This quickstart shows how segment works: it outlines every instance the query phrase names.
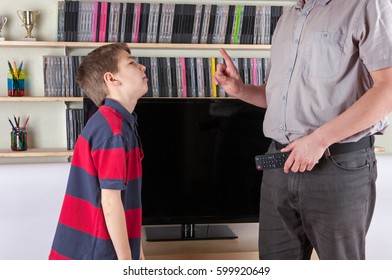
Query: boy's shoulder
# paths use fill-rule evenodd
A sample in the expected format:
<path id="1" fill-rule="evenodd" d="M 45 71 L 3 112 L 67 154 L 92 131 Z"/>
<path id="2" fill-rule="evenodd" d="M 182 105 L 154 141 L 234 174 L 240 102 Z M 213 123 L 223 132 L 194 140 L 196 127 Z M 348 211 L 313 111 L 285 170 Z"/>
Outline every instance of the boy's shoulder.
<path id="1" fill-rule="evenodd" d="M 93 135 L 104 133 L 107 135 L 113 134 L 111 135 L 122 134 L 122 126 L 123 116 L 113 108 L 103 105 L 98 108 L 98 109 L 90 118 L 86 124 L 84 131 L 89 134 L 94 131 Z"/>
<path id="2" fill-rule="evenodd" d="M 110 127 L 114 135 L 115 134 L 120 134 L 122 131 L 122 122 L 124 118 L 118 111 L 111 107 L 109 107 L 104 105 L 99 108 L 99 111 L 103 118 Z"/>

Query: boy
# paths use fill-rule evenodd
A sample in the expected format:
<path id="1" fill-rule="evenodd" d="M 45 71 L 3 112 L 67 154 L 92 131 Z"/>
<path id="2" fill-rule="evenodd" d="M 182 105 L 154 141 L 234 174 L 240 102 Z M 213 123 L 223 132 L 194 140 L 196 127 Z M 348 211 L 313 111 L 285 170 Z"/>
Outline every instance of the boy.
<path id="1" fill-rule="evenodd" d="M 89 53 L 82 62 L 78 70 L 76 79 L 79 85 L 90 99 L 100 108 L 89 120 L 77 141 L 75 148 L 66 192 L 49 259 L 131 259 L 135 260 L 144 259 L 141 243 L 141 161 L 143 157 L 143 152 L 137 130 L 136 117 L 133 112 L 139 98 L 143 96 L 148 90 L 147 79 L 145 73 L 145 67 L 137 63 L 131 55 L 126 43 L 116 43 L 102 46 Z"/>

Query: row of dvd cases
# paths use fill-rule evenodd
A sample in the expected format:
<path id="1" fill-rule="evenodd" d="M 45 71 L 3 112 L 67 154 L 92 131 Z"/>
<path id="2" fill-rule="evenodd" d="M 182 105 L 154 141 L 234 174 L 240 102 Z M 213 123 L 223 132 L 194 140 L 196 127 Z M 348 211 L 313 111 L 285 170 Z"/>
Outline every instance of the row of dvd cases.
<path id="1" fill-rule="evenodd" d="M 221 87 L 215 85 L 213 79 L 216 69 L 217 63 L 223 63 L 223 58 L 179 57 L 136 57 L 135 59 L 146 67 L 146 73 L 149 85 L 149 92 L 144 96 L 149 97 L 227 97 L 227 95 Z M 43 56 L 44 74 L 44 84 L 45 96 L 68 97 L 75 97 L 84 95 L 78 86 L 75 78 L 77 69 L 84 56 Z M 233 58 L 233 62 L 236 66 L 244 82 L 248 84 L 260 85 L 264 83 L 269 61 L 269 58 Z"/>
<path id="2" fill-rule="evenodd" d="M 98 42 L 164 43 L 224 44 L 270 44 L 271 38 L 279 18 L 287 6 L 254 5 L 202 4 L 147 3 L 129 3 L 94 1 L 58 1 L 58 29 L 57 36 L 59 41 Z"/>

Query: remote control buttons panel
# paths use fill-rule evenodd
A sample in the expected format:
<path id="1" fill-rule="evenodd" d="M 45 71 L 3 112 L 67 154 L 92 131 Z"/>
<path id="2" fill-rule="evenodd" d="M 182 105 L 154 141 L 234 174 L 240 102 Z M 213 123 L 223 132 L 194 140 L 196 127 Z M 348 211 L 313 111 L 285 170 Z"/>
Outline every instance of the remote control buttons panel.
<path id="1" fill-rule="evenodd" d="M 289 155 L 289 153 L 276 153 L 272 154 L 268 154 L 260 155 L 255 156 L 256 169 L 261 171 L 262 170 L 268 169 L 283 168 L 285 162 Z"/>

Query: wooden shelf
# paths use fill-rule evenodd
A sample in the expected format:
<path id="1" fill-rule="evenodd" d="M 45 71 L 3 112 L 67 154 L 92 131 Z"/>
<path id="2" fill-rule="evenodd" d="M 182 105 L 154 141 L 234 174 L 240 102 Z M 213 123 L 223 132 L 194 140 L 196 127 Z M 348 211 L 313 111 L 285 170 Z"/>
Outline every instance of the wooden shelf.
<path id="1" fill-rule="evenodd" d="M 30 148 L 25 151 L 13 151 L 10 149 L 0 149 L 0 158 L 16 158 L 37 157 L 70 157 L 74 154 L 72 150 L 67 150 L 64 148 L 46 148 L 38 149 L 34 148 Z"/>
<path id="2" fill-rule="evenodd" d="M 162 43 L 126 43 L 132 49 L 170 49 L 181 50 L 185 49 L 190 50 L 216 50 L 220 48 L 223 48 L 227 50 L 270 50 L 270 45 L 249 45 L 239 44 L 235 45 L 231 44 L 184 44 Z M 106 44 L 110 44 L 112 42 L 68 42 L 46 41 L 0 41 L 0 47 L 16 47 L 39 48 L 68 48 L 89 49 L 93 49 Z"/>
<path id="3" fill-rule="evenodd" d="M 29 97 L 23 96 L 25 97 L 18 97 L 0 96 L 0 102 L 81 102 L 83 101 L 83 97 L 42 97 L 44 96 L 35 97 L 27 96 Z"/>
<path id="4" fill-rule="evenodd" d="M 0 102 L 83 102 L 83 97 L 25 97 L 16 97 L 0 96 Z M 229 97 L 192 97 L 188 96 L 190 97 L 143 97 L 140 99 L 186 99 L 184 100 L 194 99 L 198 100 L 203 99 L 236 99 L 236 98 L 228 96 Z"/>

